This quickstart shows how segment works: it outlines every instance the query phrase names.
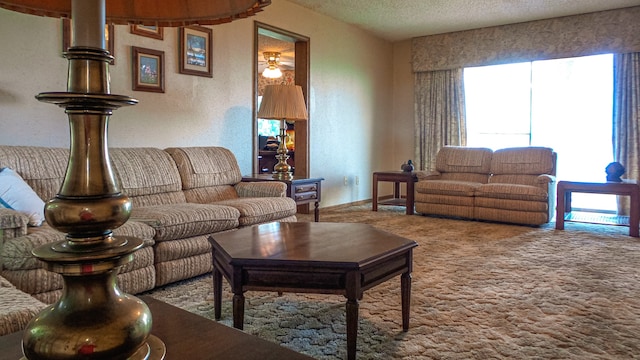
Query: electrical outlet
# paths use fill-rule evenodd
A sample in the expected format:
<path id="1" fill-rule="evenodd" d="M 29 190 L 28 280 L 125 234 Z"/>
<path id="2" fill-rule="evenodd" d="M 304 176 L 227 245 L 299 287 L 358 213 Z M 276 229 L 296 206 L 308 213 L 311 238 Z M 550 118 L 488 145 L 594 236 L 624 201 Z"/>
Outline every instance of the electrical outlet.
<path id="1" fill-rule="evenodd" d="M 355 179 L 355 184 L 358 185 L 359 185 L 359 176 L 356 176 Z"/>
<path id="2" fill-rule="evenodd" d="M 348 177 L 346 176 L 344 176 L 343 182 L 346 187 L 348 184 Z"/>

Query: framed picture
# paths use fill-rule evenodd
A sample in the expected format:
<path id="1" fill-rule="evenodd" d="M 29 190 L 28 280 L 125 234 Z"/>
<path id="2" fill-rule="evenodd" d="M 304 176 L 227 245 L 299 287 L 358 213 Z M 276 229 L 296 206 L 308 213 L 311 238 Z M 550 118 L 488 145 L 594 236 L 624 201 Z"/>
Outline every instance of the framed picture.
<path id="1" fill-rule="evenodd" d="M 133 34 L 139 35 L 156 39 L 163 40 L 163 28 L 156 26 L 134 25 L 130 25 L 130 32 Z"/>
<path id="2" fill-rule="evenodd" d="M 180 50 L 179 59 L 179 73 L 207 77 L 212 77 L 212 63 L 211 59 L 212 53 L 212 30 L 208 28 L 197 26 L 179 27 L 179 46 Z"/>
<path id="3" fill-rule="evenodd" d="M 105 43 L 108 51 L 114 58 L 110 63 L 111 65 L 115 65 L 115 59 L 114 46 L 115 39 L 114 24 L 105 24 Z M 62 26 L 63 38 L 62 51 L 63 53 L 67 51 L 71 45 L 72 30 L 71 23 L 71 19 L 62 19 Z"/>
<path id="4" fill-rule="evenodd" d="M 164 93 L 164 52 L 156 50 L 142 48 L 132 46 L 132 57 L 133 79 L 132 89 L 135 91 L 159 92 Z"/>

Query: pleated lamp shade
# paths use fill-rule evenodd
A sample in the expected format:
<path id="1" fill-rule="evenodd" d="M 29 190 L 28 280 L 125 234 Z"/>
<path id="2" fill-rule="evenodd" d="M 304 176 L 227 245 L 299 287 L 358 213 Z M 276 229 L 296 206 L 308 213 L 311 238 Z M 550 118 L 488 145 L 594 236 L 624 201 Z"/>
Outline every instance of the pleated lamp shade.
<path id="1" fill-rule="evenodd" d="M 307 111 L 301 86 L 295 85 L 266 85 L 260 107 L 257 114 L 259 118 L 266 119 L 282 119 L 292 121 L 307 120 Z"/>
<path id="2" fill-rule="evenodd" d="M 228 22 L 253 15 L 272 2 L 270 0 L 106 0 L 106 18 L 108 22 L 116 24 L 137 24 L 151 26 L 174 27 L 193 25 L 213 25 Z M 0 7 L 19 12 L 42 16 L 71 18 L 72 0 L 0 0 Z"/>

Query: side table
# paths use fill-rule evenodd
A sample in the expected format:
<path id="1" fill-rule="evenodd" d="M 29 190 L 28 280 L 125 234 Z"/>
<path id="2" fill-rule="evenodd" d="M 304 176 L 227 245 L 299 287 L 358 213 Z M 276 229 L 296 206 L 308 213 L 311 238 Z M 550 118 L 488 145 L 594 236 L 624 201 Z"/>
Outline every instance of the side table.
<path id="1" fill-rule="evenodd" d="M 394 171 L 373 172 L 373 188 L 372 211 L 377 211 L 378 204 L 386 205 L 405 206 L 407 215 L 412 215 L 414 212 L 414 184 L 417 180 L 417 176 L 414 172 Z M 380 181 L 394 182 L 394 197 L 388 200 L 378 201 L 378 182 L 382 182 Z M 405 199 L 402 199 L 400 193 L 400 183 L 406 183 L 406 191 L 407 191 Z"/>
<path id="2" fill-rule="evenodd" d="M 272 174 L 253 174 L 251 175 L 243 176 L 242 181 L 248 182 L 269 181 L 279 181 L 284 182 L 287 186 L 287 197 L 291 198 L 299 205 L 314 203 L 314 218 L 315 222 L 319 222 L 319 203 L 321 199 L 321 183 L 324 178 L 307 178 L 294 176 L 290 179 L 280 179 L 274 178 Z"/>
<path id="3" fill-rule="evenodd" d="M 563 230 L 565 221 L 584 222 L 629 226 L 629 235 L 633 237 L 639 237 L 640 209 L 640 187 L 635 180 L 626 180 L 622 182 L 583 182 L 559 181 L 557 187 L 556 225 L 556 229 Z M 612 194 L 630 197 L 630 213 L 628 217 L 624 216 L 600 214 L 596 220 L 582 218 L 572 213 L 571 202 L 571 196 L 572 192 L 602 194 Z"/>

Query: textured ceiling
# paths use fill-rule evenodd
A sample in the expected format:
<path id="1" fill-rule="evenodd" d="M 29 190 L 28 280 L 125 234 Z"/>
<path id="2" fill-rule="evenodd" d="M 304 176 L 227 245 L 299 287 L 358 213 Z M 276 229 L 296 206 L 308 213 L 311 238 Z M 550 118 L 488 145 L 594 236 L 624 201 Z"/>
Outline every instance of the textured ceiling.
<path id="1" fill-rule="evenodd" d="M 640 5 L 640 0 L 287 0 L 291 2 L 369 31 L 382 38 L 392 41 L 404 40 L 414 37 L 508 24 L 593 12 Z"/>

